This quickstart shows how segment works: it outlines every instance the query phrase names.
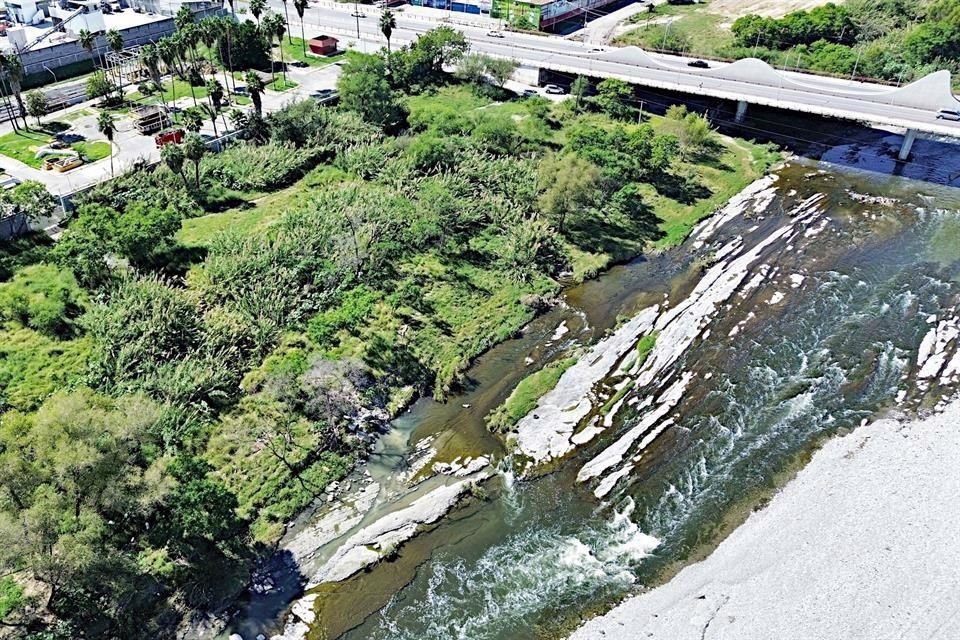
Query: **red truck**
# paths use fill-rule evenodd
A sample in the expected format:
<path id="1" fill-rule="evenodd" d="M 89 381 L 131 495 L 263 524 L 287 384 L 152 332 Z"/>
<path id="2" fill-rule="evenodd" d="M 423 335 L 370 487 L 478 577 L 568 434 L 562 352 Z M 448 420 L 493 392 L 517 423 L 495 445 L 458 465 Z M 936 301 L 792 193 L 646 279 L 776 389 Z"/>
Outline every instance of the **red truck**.
<path id="1" fill-rule="evenodd" d="M 155 135 L 154 139 L 157 149 L 167 144 L 172 143 L 177 144 L 183 141 L 184 134 L 184 130 L 180 128 L 176 128 L 161 132 Z"/>

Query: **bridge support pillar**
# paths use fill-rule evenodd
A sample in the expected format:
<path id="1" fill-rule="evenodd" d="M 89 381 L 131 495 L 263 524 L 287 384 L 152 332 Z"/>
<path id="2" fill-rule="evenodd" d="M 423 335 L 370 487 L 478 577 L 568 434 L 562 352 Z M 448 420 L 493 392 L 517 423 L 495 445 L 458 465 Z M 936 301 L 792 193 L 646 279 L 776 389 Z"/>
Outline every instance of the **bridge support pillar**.
<path id="1" fill-rule="evenodd" d="M 737 104 L 737 108 L 735 116 L 735 123 L 739 124 L 743 122 L 746 116 L 748 104 L 745 100 L 739 100 Z"/>
<path id="2" fill-rule="evenodd" d="M 917 135 L 917 130 L 913 129 L 908 129 L 905 134 L 898 156 L 898 160 L 904 161 L 908 158 Z"/>

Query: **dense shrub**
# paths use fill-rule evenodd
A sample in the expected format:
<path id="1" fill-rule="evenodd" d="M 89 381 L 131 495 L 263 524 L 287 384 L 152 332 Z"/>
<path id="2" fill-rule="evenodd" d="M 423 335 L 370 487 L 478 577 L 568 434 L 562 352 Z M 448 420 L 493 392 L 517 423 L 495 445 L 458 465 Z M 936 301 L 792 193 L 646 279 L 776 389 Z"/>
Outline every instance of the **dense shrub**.
<path id="1" fill-rule="evenodd" d="M 324 155 L 322 151 L 311 147 L 299 148 L 287 144 L 269 143 L 261 146 L 241 145 L 234 146 L 219 154 L 206 156 L 203 162 L 203 170 L 206 178 L 220 183 L 230 189 L 241 191 L 268 191 L 284 186 L 303 176 L 308 170 L 317 164 Z"/>

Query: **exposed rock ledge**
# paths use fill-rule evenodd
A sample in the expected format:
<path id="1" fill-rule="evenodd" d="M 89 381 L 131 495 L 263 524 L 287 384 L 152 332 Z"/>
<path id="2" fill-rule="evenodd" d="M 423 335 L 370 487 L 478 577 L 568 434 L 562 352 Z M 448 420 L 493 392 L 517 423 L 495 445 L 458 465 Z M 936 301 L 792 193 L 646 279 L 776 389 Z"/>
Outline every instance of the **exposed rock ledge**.
<path id="1" fill-rule="evenodd" d="M 880 421 L 828 442 L 764 510 L 754 513 L 704 561 L 686 568 L 667 584 L 626 601 L 606 615 L 592 620 L 571 636 L 571 640 L 695 640 L 727 638 L 742 640 L 845 638 L 853 640 L 960 638 L 960 538 L 956 534 L 956 516 L 960 507 L 960 402 L 954 401 L 943 412 L 915 422 Z"/>
<path id="2" fill-rule="evenodd" d="M 454 507 L 464 494 L 474 486 L 490 477 L 491 471 L 483 470 L 457 481 L 434 489 L 412 502 L 408 506 L 384 516 L 350 536 L 314 575 L 307 586 L 307 590 L 322 583 L 344 580 L 390 555 L 404 542 L 416 535 L 421 525 L 434 523 Z M 303 640 L 315 618 L 313 605 L 316 595 L 308 593 L 293 604 L 289 618 L 282 634 L 272 636 L 270 640 Z"/>

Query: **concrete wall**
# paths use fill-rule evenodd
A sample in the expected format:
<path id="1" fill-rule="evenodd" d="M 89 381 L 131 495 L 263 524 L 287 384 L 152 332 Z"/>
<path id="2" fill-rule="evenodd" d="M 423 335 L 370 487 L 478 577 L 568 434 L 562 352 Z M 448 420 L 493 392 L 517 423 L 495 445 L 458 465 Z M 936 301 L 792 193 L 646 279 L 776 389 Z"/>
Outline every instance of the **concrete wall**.
<path id="1" fill-rule="evenodd" d="M 48 73 L 45 66 L 55 71 L 59 67 L 89 59 L 91 55 L 76 41 L 70 41 L 51 46 L 43 47 L 21 54 L 23 65 L 27 75 L 38 73 Z M 162 37 L 173 32 L 175 28 L 173 19 L 168 18 L 149 24 L 135 27 L 122 31 L 125 46 L 141 45 L 157 41 Z M 104 37 L 97 37 L 97 45 L 94 50 L 95 56 L 98 50 L 104 53 L 109 51 Z"/>
<path id="2" fill-rule="evenodd" d="M 0 218 L 0 240 L 8 240 L 27 233 L 30 229 L 26 219 L 22 214 L 16 214 Z"/>

